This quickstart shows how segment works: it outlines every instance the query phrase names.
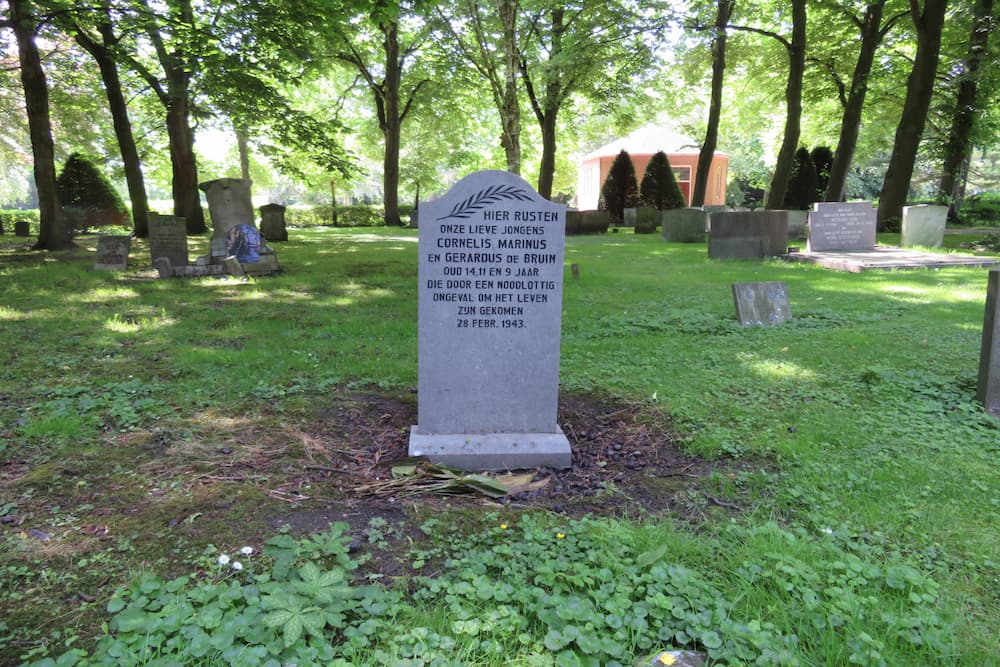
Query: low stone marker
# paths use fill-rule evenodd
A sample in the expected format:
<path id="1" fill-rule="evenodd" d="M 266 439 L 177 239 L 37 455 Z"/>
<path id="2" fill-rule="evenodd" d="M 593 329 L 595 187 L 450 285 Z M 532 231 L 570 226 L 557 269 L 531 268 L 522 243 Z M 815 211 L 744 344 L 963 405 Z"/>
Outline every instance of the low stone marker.
<path id="1" fill-rule="evenodd" d="M 835 251 L 847 251 L 866 252 L 874 249 L 876 241 L 877 211 L 870 202 L 831 203 L 815 203 L 808 217 L 808 250 L 812 252 Z"/>
<path id="2" fill-rule="evenodd" d="M 127 235 L 103 235 L 98 237 L 97 252 L 94 268 L 100 270 L 127 270 L 129 254 L 131 246 L 131 237 Z"/>
<path id="3" fill-rule="evenodd" d="M 26 237 L 30 236 L 30 223 L 27 221 L 22 220 L 14 222 L 14 232 L 15 236 L 20 237 Z"/>
<path id="4" fill-rule="evenodd" d="M 665 242 L 694 243 L 704 243 L 708 218 L 708 214 L 698 208 L 681 208 L 660 211 L 661 237 Z"/>
<path id="5" fill-rule="evenodd" d="M 261 222 L 260 231 L 264 238 L 270 242 L 284 242 L 288 241 L 288 236 L 285 217 L 285 213 L 286 207 L 279 204 L 272 203 L 259 207 Z"/>
<path id="6" fill-rule="evenodd" d="M 901 240 L 900 247 L 911 247 L 916 246 L 936 248 L 942 247 L 946 224 L 948 207 L 932 205 L 903 206 L 902 213 Z"/>
<path id="7" fill-rule="evenodd" d="M 787 210 L 788 218 L 788 236 L 789 240 L 807 240 L 808 220 L 809 212 L 802 210 Z"/>
<path id="8" fill-rule="evenodd" d="M 775 210 L 764 210 L 749 212 L 720 212 L 711 214 L 707 256 L 711 259 L 760 259 L 779 256 L 787 252 L 787 211 Z"/>
<path id="9" fill-rule="evenodd" d="M 738 319 L 743 326 L 756 326 L 780 324 L 791 319 L 791 314 L 787 292 L 787 288 L 785 282 L 738 282 L 732 284 L 732 291 Z"/>
<path id="10" fill-rule="evenodd" d="M 483 171 L 466 176 L 443 197 L 422 205 L 419 238 L 419 321 L 418 424 L 410 429 L 409 454 L 463 469 L 494 470 L 538 467 L 570 468 L 572 459 L 568 440 L 557 424 L 565 207 L 543 199 L 522 178 L 504 171 Z"/>
<path id="11" fill-rule="evenodd" d="M 187 266 L 189 262 L 186 222 L 184 217 L 167 216 L 154 213 L 148 213 L 148 221 L 149 239 L 151 260 L 154 264 L 159 257 L 168 258 L 172 267 Z"/>
<path id="12" fill-rule="evenodd" d="M 987 412 L 996 417 L 1000 417 L 1000 311 L 1000 267 L 994 267 L 989 270 L 988 280 L 977 387 L 977 400 L 983 404 Z"/>

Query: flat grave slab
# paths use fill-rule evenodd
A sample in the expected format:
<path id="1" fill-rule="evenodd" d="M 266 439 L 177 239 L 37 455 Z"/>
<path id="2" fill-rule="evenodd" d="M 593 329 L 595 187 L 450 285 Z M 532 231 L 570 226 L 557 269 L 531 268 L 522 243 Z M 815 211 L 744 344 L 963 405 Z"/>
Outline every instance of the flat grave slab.
<path id="1" fill-rule="evenodd" d="M 911 270 L 929 268 L 968 267 L 989 267 L 999 263 L 999 258 L 956 253 L 935 253 L 888 246 L 878 246 L 868 251 L 813 251 L 789 253 L 780 258 L 792 262 L 816 264 L 831 269 L 858 273 L 875 270 Z"/>
<path id="2" fill-rule="evenodd" d="M 791 319 L 791 313 L 786 284 L 782 282 L 770 281 L 772 282 L 739 282 L 731 284 L 737 316 L 742 326 L 763 326 L 780 324 Z"/>

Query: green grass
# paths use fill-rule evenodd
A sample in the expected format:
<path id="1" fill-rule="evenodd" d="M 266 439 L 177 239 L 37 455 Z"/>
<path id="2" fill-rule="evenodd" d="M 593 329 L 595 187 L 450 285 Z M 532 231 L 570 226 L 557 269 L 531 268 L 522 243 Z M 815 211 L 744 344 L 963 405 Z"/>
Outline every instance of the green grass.
<path id="1" fill-rule="evenodd" d="M 378 580 L 380 602 L 345 610 L 345 618 L 288 642 L 284 622 L 255 639 L 281 660 L 341 650 L 319 645 L 319 634 L 352 638 L 340 657 L 360 664 L 627 664 L 637 657 L 669 646 L 708 649 L 720 664 L 1000 665 L 1000 424 L 974 401 L 987 272 L 981 268 L 851 274 L 775 262 L 709 262 L 703 246 L 664 244 L 657 237 L 625 234 L 567 239 L 566 262 L 579 265 L 580 279 L 565 278 L 560 386 L 564 392 L 616 396 L 648 406 L 650 418 L 672 420 L 689 451 L 711 458 L 768 461 L 770 471 L 699 480 L 719 498 L 750 490 L 757 509 L 731 518 L 573 521 L 509 510 L 483 517 L 478 511 L 435 514 L 428 529 L 369 549 L 397 553 L 402 572 Z M 134 242 L 129 272 L 93 272 L 93 245 L 53 255 L 0 245 L 0 663 L 60 654 L 68 642 L 110 663 L 108 642 L 131 642 L 130 625 L 104 608 L 141 596 L 141 572 L 163 580 L 210 570 L 217 552 L 273 537 L 261 519 L 267 510 L 287 504 L 269 493 L 309 454 L 286 434 L 314 418 L 334 397 L 359 390 L 411 402 L 416 384 L 416 232 L 406 230 L 295 230 L 277 252 L 286 273 L 244 282 L 233 279 L 156 281 L 144 242 Z M 783 280 L 788 285 L 793 321 L 775 328 L 738 327 L 729 286 L 736 281 Z M 261 612 L 260 604 L 244 587 L 225 592 L 197 573 L 183 594 L 201 600 L 203 614 L 234 620 Z M 301 566 L 344 567 L 354 557 L 362 572 L 381 561 L 285 544 Z M 242 482 L 203 483 L 219 475 L 220 446 L 236 447 Z M 220 647 L 185 658 L 185 664 L 228 664 Z M 274 571 L 283 561 L 266 553 L 255 576 Z M 323 607 L 322 593 L 303 589 L 303 601 Z M 140 593 L 111 593 L 135 580 Z M 192 257 L 204 252 L 204 239 L 194 239 Z M 141 652 L 133 664 L 157 664 Z M 414 506 L 409 522 L 427 521 Z"/>

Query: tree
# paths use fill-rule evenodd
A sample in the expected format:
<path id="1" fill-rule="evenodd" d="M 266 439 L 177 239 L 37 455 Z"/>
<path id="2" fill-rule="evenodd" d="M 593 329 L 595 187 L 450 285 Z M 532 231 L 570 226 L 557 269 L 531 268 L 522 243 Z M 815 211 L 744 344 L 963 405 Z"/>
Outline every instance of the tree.
<path id="1" fill-rule="evenodd" d="M 960 80 L 943 161 L 942 175 L 938 189 L 938 201 L 949 206 L 949 218 L 955 218 L 957 206 L 963 188 L 964 178 L 971 155 L 972 146 L 970 140 L 977 117 L 982 111 L 978 103 L 979 87 L 982 65 L 988 54 L 989 38 L 995 19 L 993 15 L 993 0 L 976 0 L 967 56 L 961 67 Z"/>
<path id="2" fill-rule="evenodd" d="M 784 200 L 784 207 L 791 210 L 808 210 L 815 200 L 818 180 L 817 172 L 809 152 L 805 147 L 801 147 L 795 152 L 795 157 Z"/>
<path id="3" fill-rule="evenodd" d="M 917 32 L 917 46 L 912 68 L 908 77 L 905 100 L 897 128 L 892 152 L 879 199 L 878 213 L 879 227 L 884 230 L 892 223 L 901 220 L 903 206 L 907 199 L 910 183 L 934 88 L 947 0 L 925 0 L 921 9 L 918 0 L 910 0 L 912 20 Z"/>
<path id="4" fill-rule="evenodd" d="M 641 202 L 658 210 L 682 208 L 687 204 L 677 182 L 667 155 L 663 151 L 659 151 L 650 159 L 643 176 L 640 187 Z"/>
<path id="5" fill-rule="evenodd" d="M 718 0 L 714 30 L 715 35 L 712 44 L 712 78 L 709 111 L 704 140 L 700 151 L 696 169 L 691 206 L 704 206 L 710 170 L 717 146 L 719 125 L 721 115 L 724 75 L 726 65 L 727 25 L 735 8 L 736 0 Z"/>
<path id="6" fill-rule="evenodd" d="M 810 158 L 815 169 L 817 179 L 813 201 L 824 201 L 829 182 L 831 166 L 835 158 L 833 151 L 827 146 L 817 146 L 812 149 L 809 154 Z"/>
<path id="7" fill-rule="evenodd" d="M 39 250 L 59 250 L 75 246 L 69 231 L 63 223 L 56 185 L 55 154 L 50 121 L 48 88 L 45 74 L 35 40 L 37 23 L 29 2 L 25 0 L 8 0 L 9 18 L 1 23 L 0 27 L 8 27 L 13 30 L 18 47 L 20 76 L 24 92 L 34 164 L 34 176 L 39 198 L 40 232 L 38 240 L 33 247 Z"/>
<path id="8" fill-rule="evenodd" d="M 124 224 L 127 218 L 125 207 L 117 193 L 106 179 L 89 160 L 79 153 L 73 153 L 69 157 L 57 179 L 57 188 L 60 201 L 64 209 L 71 207 L 80 210 L 80 216 L 75 221 L 79 230 L 95 226 Z"/>
<path id="9" fill-rule="evenodd" d="M 602 195 L 605 205 L 613 221 L 622 222 L 624 218 L 624 208 L 634 208 L 638 202 L 638 188 L 634 166 L 628 153 L 623 149 L 614 160 L 602 188 Z"/>

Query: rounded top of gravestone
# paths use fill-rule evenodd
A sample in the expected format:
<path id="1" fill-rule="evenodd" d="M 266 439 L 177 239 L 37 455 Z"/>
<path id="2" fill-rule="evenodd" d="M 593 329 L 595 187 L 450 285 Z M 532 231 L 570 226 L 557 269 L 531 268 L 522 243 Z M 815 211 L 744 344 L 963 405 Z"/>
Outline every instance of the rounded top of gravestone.
<path id="1" fill-rule="evenodd" d="M 258 207 L 262 211 L 283 211 L 287 208 L 283 205 L 275 203 L 269 203 Z"/>
<path id="2" fill-rule="evenodd" d="M 204 182 L 199 184 L 199 189 L 207 192 L 212 189 L 219 188 L 229 188 L 235 186 L 242 186 L 249 190 L 252 184 L 252 180 L 248 179 L 234 178 L 227 177 Z"/>
<path id="3" fill-rule="evenodd" d="M 520 202 L 546 206 L 565 211 L 565 205 L 551 202 L 543 197 L 523 178 L 510 172 L 501 170 L 483 170 L 465 176 L 450 188 L 447 194 L 440 199 L 425 204 L 435 207 L 434 214 L 440 214 L 437 208 L 446 197 L 452 208 L 443 214 L 442 218 L 462 219 L 469 217 L 485 207 L 500 204 L 515 205 Z M 453 203 L 457 197 L 460 201 Z"/>

